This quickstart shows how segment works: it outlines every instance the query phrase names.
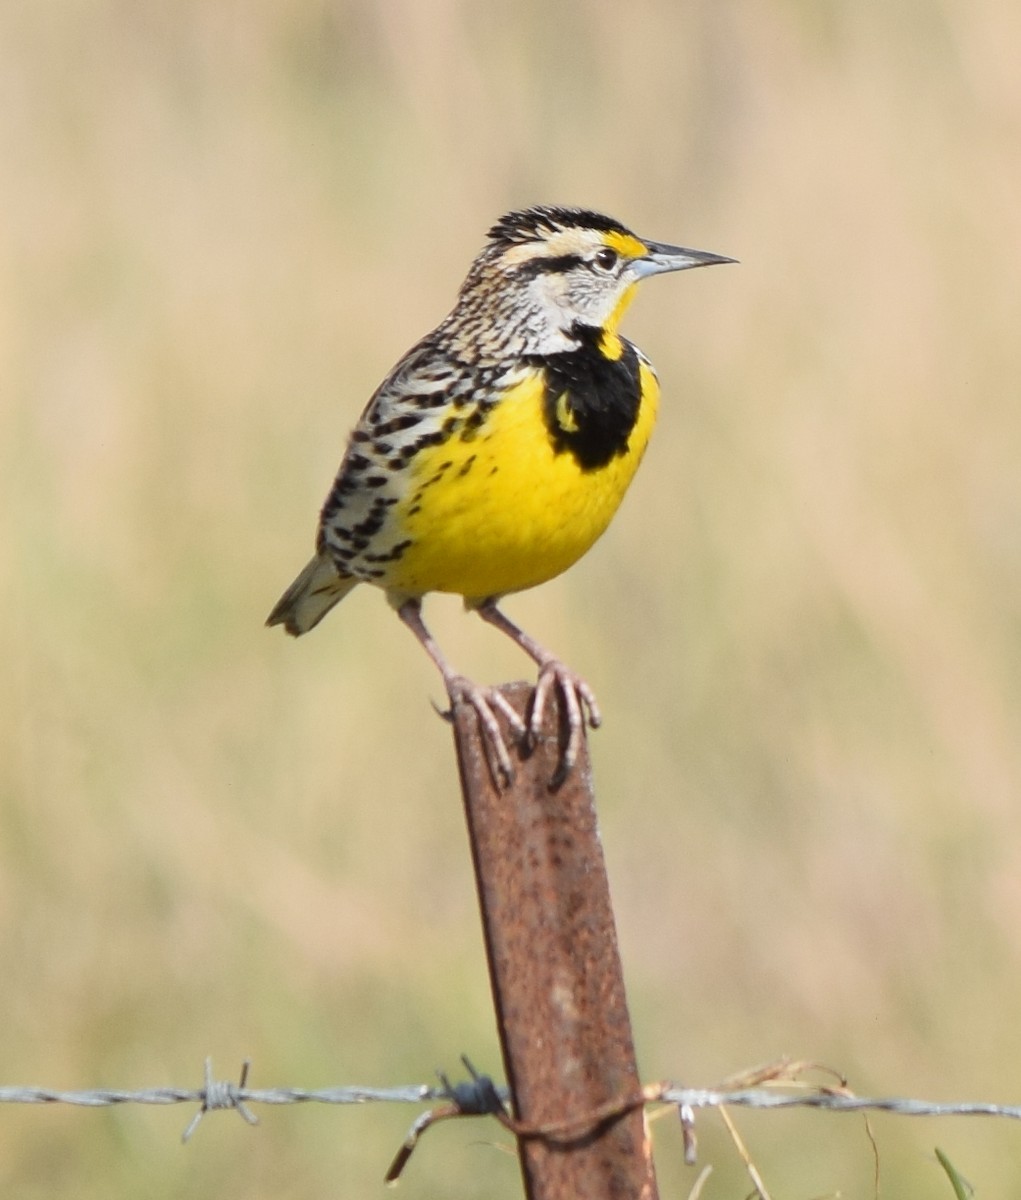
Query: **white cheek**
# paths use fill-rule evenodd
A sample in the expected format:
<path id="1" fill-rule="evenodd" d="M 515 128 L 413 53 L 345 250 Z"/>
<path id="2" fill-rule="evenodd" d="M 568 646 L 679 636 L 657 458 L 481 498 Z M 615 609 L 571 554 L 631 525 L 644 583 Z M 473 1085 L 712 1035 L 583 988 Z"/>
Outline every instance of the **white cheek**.
<path id="1" fill-rule="evenodd" d="M 549 354 L 564 352 L 576 348 L 576 340 L 568 334 L 580 314 L 568 303 L 566 283 L 562 275 L 539 275 L 529 282 L 529 290 L 534 319 L 530 324 L 530 353 Z"/>
<path id="2" fill-rule="evenodd" d="M 598 310 L 598 322 L 600 325 L 606 322 L 614 312 L 619 301 L 619 295 L 615 293 L 602 293 L 595 302 Z"/>
<path id="3" fill-rule="evenodd" d="M 584 290 L 576 290 L 572 298 L 572 308 L 576 316 L 580 316 L 588 325 L 599 326 L 604 324 L 614 311 L 617 303 L 617 296 L 601 288 L 593 288 Z"/>
<path id="4" fill-rule="evenodd" d="M 535 305 L 543 310 L 551 313 L 566 314 L 568 310 L 567 295 L 564 276 L 556 273 L 540 273 L 530 281 L 529 290 Z"/>

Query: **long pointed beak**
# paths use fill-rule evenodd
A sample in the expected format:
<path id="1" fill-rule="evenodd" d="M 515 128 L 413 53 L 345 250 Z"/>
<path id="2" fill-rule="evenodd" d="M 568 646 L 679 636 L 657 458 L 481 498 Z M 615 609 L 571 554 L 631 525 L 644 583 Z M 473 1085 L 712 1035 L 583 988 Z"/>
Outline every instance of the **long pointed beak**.
<path id="1" fill-rule="evenodd" d="M 638 279 L 656 274 L 712 265 L 737 262 L 739 260 L 713 253 L 648 241 L 643 241 L 648 250 L 644 256 L 632 262 L 631 271 Z"/>

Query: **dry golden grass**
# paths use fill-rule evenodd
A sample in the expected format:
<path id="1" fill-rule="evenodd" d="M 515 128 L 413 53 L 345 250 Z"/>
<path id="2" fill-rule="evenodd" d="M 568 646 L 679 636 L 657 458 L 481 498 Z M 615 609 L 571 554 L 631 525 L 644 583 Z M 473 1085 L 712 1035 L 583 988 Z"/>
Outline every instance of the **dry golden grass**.
<path id="1" fill-rule="evenodd" d="M 440 693 L 432 669 L 375 593 L 356 594 L 316 635 L 293 644 L 260 623 L 304 556 L 349 423 L 392 360 L 443 313 L 490 220 L 533 200 L 581 203 L 613 212 L 642 232 L 739 256 L 742 266 L 648 284 L 627 327 L 659 366 L 666 401 L 657 440 L 617 523 L 597 550 L 564 579 L 511 602 L 510 610 L 590 678 L 608 716 L 592 747 L 643 1070 L 701 1084 L 782 1053 L 832 1062 L 860 1092 L 1019 1100 L 1021 932 L 1021 85 L 1018 13 L 1000 0 L 813 5 L 493 4 L 442 3 L 54 3 L 0 7 L 0 1081 L 75 1087 L 198 1082 L 205 1053 L 228 1075 L 250 1054 L 257 1085 L 421 1080 L 463 1051 L 495 1071 L 498 1059 L 448 738 L 426 702 Z M 103 1112 L 9 1109 L 0 1114 L 0 1192 L 19 1197 L 374 1195 L 410 1112 L 270 1110 L 256 1132 L 229 1116 L 205 1123 L 186 1152 L 177 1143 L 183 1110 Z M 870 1196 L 872 1159 L 860 1122 L 762 1113 L 740 1118 L 742 1135 L 774 1194 Z M 940 1125 L 876 1120 L 886 1196 L 950 1194 L 931 1149 L 937 1142 L 984 1197 L 1017 1191 L 1020 1132 L 985 1122 Z M 516 1167 L 494 1126 L 433 1132 L 401 1184 L 409 1196 L 519 1195 Z M 515 676 L 525 667 L 496 637 L 437 600 L 435 622 L 452 656 L 483 678 Z M 748 1187 L 722 1126 L 703 1119 L 706 1200 Z M 663 1194 L 688 1193 L 677 1137 L 659 1127 Z"/>

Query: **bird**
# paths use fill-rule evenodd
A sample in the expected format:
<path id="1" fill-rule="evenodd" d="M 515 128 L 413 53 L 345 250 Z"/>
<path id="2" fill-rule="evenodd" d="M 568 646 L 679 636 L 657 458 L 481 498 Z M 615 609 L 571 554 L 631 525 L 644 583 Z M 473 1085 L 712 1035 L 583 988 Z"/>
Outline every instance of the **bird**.
<path id="1" fill-rule="evenodd" d="M 589 683 L 506 616 L 498 605 L 504 597 L 550 581 L 575 563 L 607 529 L 645 452 L 659 406 L 659 381 L 647 357 L 617 329 L 640 281 L 654 275 L 737 261 L 721 255 L 648 240 L 610 217 L 582 208 L 538 204 L 500 217 L 471 265 L 450 313 L 398 361 L 369 400 L 348 441 L 341 466 L 321 511 L 314 555 L 274 607 L 266 622 L 298 637 L 314 628 L 356 585 L 376 585 L 439 669 L 452 707 L 465 701 L 477 714 L 491 771 L 499 787 L 511 785 L 515 773 L 497 715 L 502 714 L 514 739 L 526 746 L 537 739 L 551 696 L 560 698 L 568 730 L 552 786 L 563 782 L 576 762 L 587 728 L 601 724 L 600 709 Z M 511 638 L 537 664 L 537 680 L 526 719 L 522 719 L 497 688 L 479 685 L 450 665 L 422 618 L 422 598 L 432 592 L 461 595 L 466 608 Z"/>

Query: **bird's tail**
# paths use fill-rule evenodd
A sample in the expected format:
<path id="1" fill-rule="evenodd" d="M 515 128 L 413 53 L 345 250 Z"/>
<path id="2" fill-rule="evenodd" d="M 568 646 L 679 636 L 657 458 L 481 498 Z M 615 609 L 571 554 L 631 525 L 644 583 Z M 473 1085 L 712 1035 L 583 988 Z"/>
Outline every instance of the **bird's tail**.
<path id="1" fill-rule="evenodd" d="M 358 580 L 340 573 L 331 557 L 326 554 L 318 554 L 306 565 L 275 606 L 266 621 L 267 626 L 282 624 L 290 635 L 298 636 L 309 631 L 357 584 Z"/>

